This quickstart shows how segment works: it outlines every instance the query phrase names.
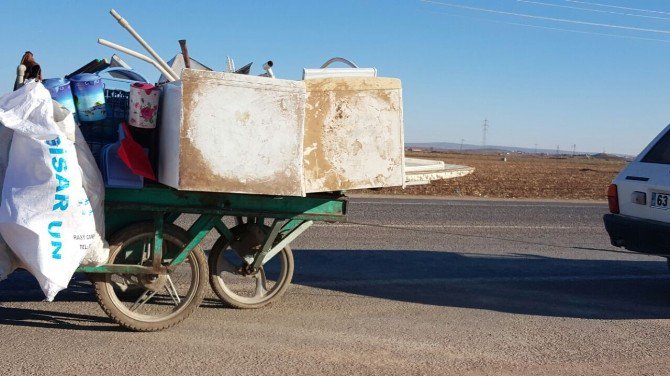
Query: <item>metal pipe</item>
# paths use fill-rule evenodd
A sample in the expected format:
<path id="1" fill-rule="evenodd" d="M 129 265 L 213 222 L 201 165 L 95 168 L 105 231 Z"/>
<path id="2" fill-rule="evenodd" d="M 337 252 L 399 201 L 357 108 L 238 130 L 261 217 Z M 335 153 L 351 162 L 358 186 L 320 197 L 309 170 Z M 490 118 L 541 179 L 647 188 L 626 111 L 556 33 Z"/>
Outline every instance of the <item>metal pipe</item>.
<path id="1" fill-rule="evenodd" d="M 14 86 L 14 90 L 16 90 L 22 86 L 23 86 L 24 82 L 25 73 L 27 69 L 25 65 L 21 64 L 17 67 L 17 71 L 16 78 Z"/>
<path id="2" fill-rule="evenodd" d="M 275 78 L 272 68 L 273 67 L 273 63 L 272 61 L 268 61 L 263 65 L 263 69 L 267 72 L 263 75 L 270 78 Z"/>
<path id="3" fill-rule="evenodd" d="M 302 223 L 295 228 L 269 251 L 267 253 L 263 258 L 261 265 L 263 265 L 266 263 L 276 255 L 284 248 L 310 227 L 314 222 L 310 220 Z"/>
<path id="4" fill-rule="evenodd" d="M 348 65 L 353 68 L 359 68 L 356 64 L 349 60 L 344 58 L 338 57 L 334 57 L 325 62 L 320 68 L 322 69 L 326 68 L 331 64 L 335 62 L 340 62 Z"/>
<path id="5" fill-rule="evenodd" d="M 173 80 L 179 80 L 179 77 L 168 65 L 143 39 L 132 27 L 125 19 L 120 16 L 120 14 L 111 8 L 110 13 L 119 23 L 123 27 L 128 31 L 163 68 L 168 72 L 167 76 L 173 77 Z"/>
<path id="6" fill-rule="evenodd" d="M 186 40 L 180 40 L 177 42 L 179 42 L 184 62 L 184 66 L 185 68 L 190 69 L 190 59 L 186 42 Z"/>
<path id="7" fill-rule="evenodd" d="M 114 43 L 103 39 L 98 39 L 98 43 L 102 45 L 106 46 L 142 60 L 147 62 L 153 65 L 162 73 L 167 77 L 168 81 L 175 81 L 168 71 L 167 71 L 154 60 L 147 56 Z"/>
<path id="8" fill-rule="evenodd" d="M 227 60 L 226 64 L 227 68 L 226 69 L 226 73 L 231 73 L 235 72 L 235 67 L 233 59 L 228 56 L 227 55 Z"/>

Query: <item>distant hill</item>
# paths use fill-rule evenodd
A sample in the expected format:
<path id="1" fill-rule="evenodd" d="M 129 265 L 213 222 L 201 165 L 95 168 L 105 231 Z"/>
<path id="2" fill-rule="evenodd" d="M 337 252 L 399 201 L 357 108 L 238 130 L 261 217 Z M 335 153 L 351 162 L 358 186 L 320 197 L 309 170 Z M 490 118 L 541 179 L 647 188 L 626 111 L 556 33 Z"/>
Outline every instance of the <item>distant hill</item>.
<path id="1" fill-rule="evenodd" d="M 454 143 L 450 142 L 436 142 L 432 143 L 405 143 L 406 148 L 416 148 L 426 150 L 462 151 L 466 152 L 489 153 L 510 152 L 514 153 L 535 154 L 560 155 L 571 155 L 572 151 L 549 149 L 518 147 L 511 146 L 489 145 L 483 147 L 479 145 Z M 578 155 L 587 155 L 603 157 L 603 156 L 614 157 L 629 159 L 633 158 L 633 156 L 622 154 L 610 154 L 590 152 L 574 151 Z"/>

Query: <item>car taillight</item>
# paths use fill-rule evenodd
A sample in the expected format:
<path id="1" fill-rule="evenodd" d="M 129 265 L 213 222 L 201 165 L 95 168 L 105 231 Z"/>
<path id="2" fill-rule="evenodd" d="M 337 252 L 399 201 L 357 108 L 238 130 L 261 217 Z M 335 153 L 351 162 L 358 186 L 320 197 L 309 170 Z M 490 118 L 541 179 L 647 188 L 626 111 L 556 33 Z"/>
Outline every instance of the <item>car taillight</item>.
<path id="1" fill-rule="evenodd" d="M 608 187 L 607 194 L 607 195 L 609 207 L 610 212 L 614 214 L 619 214 L 620 212 L 618 197 L 618 191 L 617 186 L 616 184 L 612 184 Z"/>

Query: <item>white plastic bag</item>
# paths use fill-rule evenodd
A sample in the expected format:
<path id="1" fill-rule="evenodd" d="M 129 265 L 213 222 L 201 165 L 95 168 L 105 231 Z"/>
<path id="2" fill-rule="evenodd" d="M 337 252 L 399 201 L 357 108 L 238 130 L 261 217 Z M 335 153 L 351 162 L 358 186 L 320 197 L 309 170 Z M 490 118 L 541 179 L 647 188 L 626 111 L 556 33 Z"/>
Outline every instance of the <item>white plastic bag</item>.
<path id="1" fill-rule="evenodd" d="M 73 274 L 97 236 L 92 207 L 84 189 L 75 146 L 60 129 L 53 116 L 53 106 L 49 93 L 40 82 L 29 81 L 21 88 L 0 98 L 0 122 L 14 131 L 0 205 L 0 234 L 22 263 L 37 279 L 47 299 L 51 301 L 59 291 L 66 288 Z"/>
<path id="2" fill-rule="evenodd" d="M 19 262 L 2 238 L 0 236 L 0 281 L 5 279 L 16 269 L 21 266 Z"/>
<path id="3" fill-rule="evenodd" d="M 69 111 L 57 102 L 53 101 L 54 118 L 61 131 L 65 133 L 68 139 L 74 142 L 79 166 L 83 175 L 83 187 L 92 207 L 96 230 L 98 235 L 91 243 L 87 253 L 81 263 L 83 265 L 90 265 L 95 266 L 108 262 L 109 250 L 108 245 L 105 240 L 104 203 L 105 188 L 102 176 L 93 155 L 80 130 L 76 125 L 73 117 Z"/>
<path id="4" fill-rule="evenodd" d="M 4 182 L 4 178 L 9 159 L 9 153 L 13 132 L 12 130 L 5 127 L 0 124 L 0 200 L 1 198 L 1 188 Z M 0 235 L 0 281 L 5 279 L 19 266 L 18 261 Z"/>
<path id="5" fill-rule="evenodd" d="M 0 186 L 1 188 L 4 182 L 5 171 L 6 171 L 9 159 L 9 151 L 11 143 L 13 132 L 11 129 L 5 127 L 0 124 Z"/>

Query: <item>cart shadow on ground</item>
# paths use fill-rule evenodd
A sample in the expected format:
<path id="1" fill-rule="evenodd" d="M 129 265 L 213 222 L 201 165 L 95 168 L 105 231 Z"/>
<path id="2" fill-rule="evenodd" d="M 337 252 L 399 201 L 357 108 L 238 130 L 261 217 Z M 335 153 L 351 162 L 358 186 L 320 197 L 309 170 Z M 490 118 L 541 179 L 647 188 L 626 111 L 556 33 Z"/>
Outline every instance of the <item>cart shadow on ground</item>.
<path id="1" fill-rule="evenodd" d="M 500 255 L 448 252 L 404 250 L 294 250 L 296 268 L 293 283 L 300 285 L 382 299 L 448 307 L 490 310 L 508 313 L 571 318 L 624 320 L 629 319 L 670 319 L 670 279 L 665 260 L 651 257 L 643 261 L 637 260 L 566 259 L 524 254 Z M 22 303 L 41 302 L 44 297 L 35 279 L 27 271 L 17 271 L 0 284 L 0 326 L 9 325 L 72 330 L 124 331 L 101 312 L 93 315 L 69 312 L 72 306 L 51 308 L 46 302 L 37 309 L 26 308 Z M 93 288 L 83 274 L 76 274 L 70 286 L 56 297 L 56 302 L 70 303 L 77 302 L 96 304 Z M 219 300 L 205 299 L 203 307 L 223 308 Z M 9 307 L 2 302 L 18 303 Z"/>
<path id="2" fill-rule="evenodd" d="M 398 251 L 360 250 L 294 250 L 296 269 L 294 279 L 295 284 L 378 298 L 432 305 L 490 310 L 520 314 L 591 319 L 670 319 L 670 276 L 664 259 L 651 257 L 643 261 L 552 258 L 525 254 L 495 255 L 403 250 Z"/>
<path id="3" fill-rule="evenodd" d="M 98 309 L 98 315 L 93 315 L 69 312 L 72 306 L 64 308 L 59 306 L 57 302 L 90 302 L 97 305 L 93 288 L 83 274 L 76 274 L 69 287 L 58 294 L 54 303 L 45 302 L 37 309 L 13 307 L 5 306 L 3 302 L 21 303 L 26 302 L 39 302 L 44 300 L 44 295 L 34 277 L 26 271 L 20 269 L 11 274 L 7 280 L 0 283 L 0 326 L 22 326 L 51 329 L 109 331 L 124 331 Z M 61 312 L 53 309 L 64 309 Z M 50 303 L 56 305 L 50 307 Z"/>

